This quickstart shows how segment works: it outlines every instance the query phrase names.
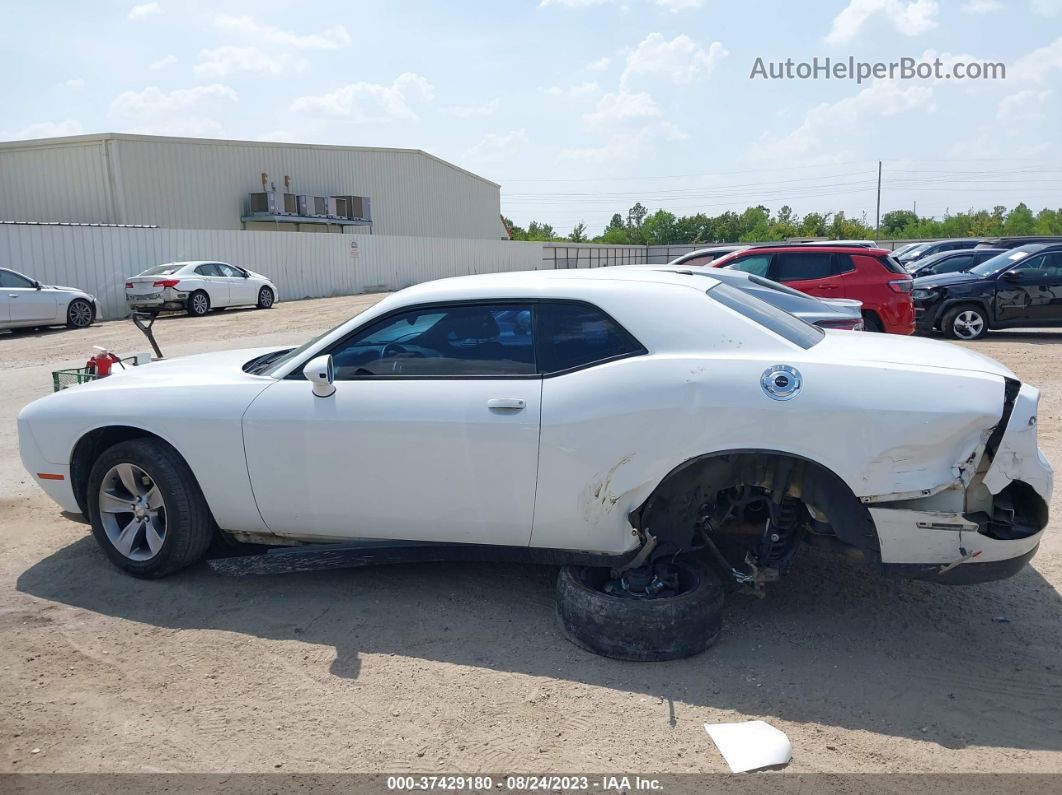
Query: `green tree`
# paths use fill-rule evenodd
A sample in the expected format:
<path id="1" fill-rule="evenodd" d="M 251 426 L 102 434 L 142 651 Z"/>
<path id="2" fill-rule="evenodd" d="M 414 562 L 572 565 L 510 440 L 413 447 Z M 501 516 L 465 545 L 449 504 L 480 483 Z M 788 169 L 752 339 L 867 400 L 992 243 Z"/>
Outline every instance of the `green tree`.
<path id="1" fill-rule="evenodd" d="M 585 223 L 581 221 L 574 226 L 568 239 L 574 242 L 586 242 L 587 239 Z"/>
<path id="2" fill-rule="evenodd" d="M 673 213 L 663 210 L 658 210 L 645 218 L 641 226 L 642 231 L 646 244 L 653 245 L 660 245 L 678 242 L 676 231 L 676 219 Z"/>
<path id="3" fill-rule="evenodd" d="M 1008 213 L 1003 225 L 1003 232 L 1007 235 L 1029 235 L 1034 234 L 1036 226 L 1035 219 L 1030 209 L 1023 203 L 1019 203 L 1015 208 Z"/>
<path id="4" fill-rule="evenodd" d="M 907 210 L 893 210 L 884 214 L 881 219 L 880 231 L 883 238 L 889 238 L 904 237 L 903 230 L 907 227 L 916 223 L 918 219 L 917 215 L 913 211 Z"/>

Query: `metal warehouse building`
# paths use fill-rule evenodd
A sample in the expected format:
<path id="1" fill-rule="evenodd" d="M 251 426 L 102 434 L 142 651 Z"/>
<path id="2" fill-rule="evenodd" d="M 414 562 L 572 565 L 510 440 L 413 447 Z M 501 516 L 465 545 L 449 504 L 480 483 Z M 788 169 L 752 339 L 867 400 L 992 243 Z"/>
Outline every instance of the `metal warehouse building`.
<path id="1" fill-rule="evenodd" d="M 179 229 L 332 232 L 497 240 L 507 235 L 500 221 L 500 185 L 419 150 L 219 140 L 106 133 L 0 144 L 0 220 L 145 225 Z"/>

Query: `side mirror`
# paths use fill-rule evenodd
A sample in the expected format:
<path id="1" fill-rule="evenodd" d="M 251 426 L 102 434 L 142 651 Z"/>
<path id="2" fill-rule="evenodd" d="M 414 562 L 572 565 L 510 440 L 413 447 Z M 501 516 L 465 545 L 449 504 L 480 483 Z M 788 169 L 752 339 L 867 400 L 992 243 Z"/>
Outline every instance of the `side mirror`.
<path id="1" fill-rule="evenodd" d="M 44 288 L 41 282 L 34 280 L 33 285 L 36 290 L 40 290 Z"/>
<path id="2" fill-rule="evenodd" d="M 1019 271 L 1015 270 L 1011 270 L 1003 273 L 1002 278 L 1009 282 L 1020 282 L 1023 278 L 1023 274 Z"/>
<path id="3" fill-rule="evenodd" d="M 334 367 L 331 355 L 326 354 L 310 360 L 303 369 L 303 374 L 311 384 L 313 393 L 317 397 L 324 398 L 331 397 L 336 391 L 334 384 Z"/>

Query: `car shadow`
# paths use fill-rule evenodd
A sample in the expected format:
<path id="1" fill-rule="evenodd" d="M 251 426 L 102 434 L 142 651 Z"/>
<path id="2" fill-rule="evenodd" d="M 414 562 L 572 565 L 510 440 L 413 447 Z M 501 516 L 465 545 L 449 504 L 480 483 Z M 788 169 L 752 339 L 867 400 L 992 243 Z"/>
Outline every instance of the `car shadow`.
<path id="1" fill-rule="evenodd" d="M 983 341 L 992 342 L 1018 341 L 1036 344 L 1062 344 L 1062 329 L 1056 330 L 1003 330 L 992 332 L 983 338 Z"/>
<path id="2" fill-rule="evenodd" d="M 334 647 L 333 676 L 357 679 L 363 654 L 391 654 L 645 693 L 665 700 L 787 720 L 933 741 L 948 747 L 988 746 L 1041 750 L 1062 750 L 1062 664 L 1057 637 L 1062 620 L 1062 598 L 1031 566 L 1007 581 L 956 588 L 884 579 L 838 555 L 815 550 L 802 551 L 798 566 L 762 600 L 741 593 L 729 597 L 721 642 L 704 654 L 685 660 L 651 664 L 618 662 L 586 653 L 563 639 L 554 616 L 553 567 L 462 563 L 402 565 L 241 577 L 220 576 L 204 565 L 160 581 L 141 581 L 110 567 L 91 537 L 85 537 L 36 563 L 18 577 L 17 589 L 35 597 L 157 627 L 222 630 L 272 640 L 297 640 Z"/>

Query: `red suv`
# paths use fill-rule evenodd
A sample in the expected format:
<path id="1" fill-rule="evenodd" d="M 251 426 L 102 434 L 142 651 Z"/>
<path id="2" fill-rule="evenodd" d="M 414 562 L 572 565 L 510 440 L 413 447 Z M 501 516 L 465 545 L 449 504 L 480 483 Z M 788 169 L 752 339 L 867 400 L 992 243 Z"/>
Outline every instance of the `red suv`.
<path id="1" fill-rule="evenodd" d="M 914 311 L 912 299 L 912 278 L 886 249 L 849 246 L 801 245 L 780 245 L 745 249 L 711 261 L 711 267 L 725 267 L 765 277 L 819 298 L 847 298 L 861 301 L 866 330 L 911 335 L 914 330 Z"/>

